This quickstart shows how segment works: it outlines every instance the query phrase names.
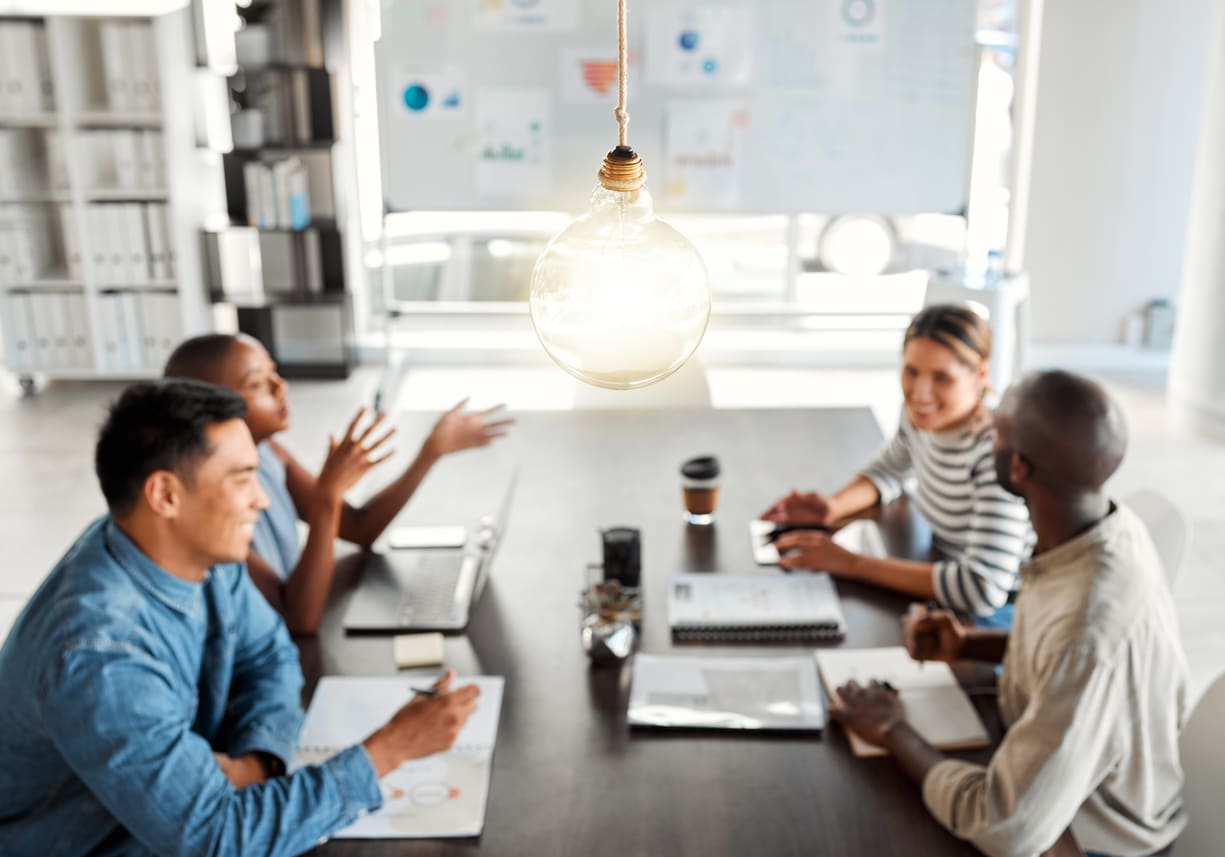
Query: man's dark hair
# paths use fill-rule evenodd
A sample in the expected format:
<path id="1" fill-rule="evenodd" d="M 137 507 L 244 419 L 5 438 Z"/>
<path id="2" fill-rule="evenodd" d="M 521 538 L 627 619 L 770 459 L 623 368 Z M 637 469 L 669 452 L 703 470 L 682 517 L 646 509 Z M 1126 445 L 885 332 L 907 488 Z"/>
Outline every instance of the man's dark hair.
<path id="1" fill-rule="evenodd" d="M 168 380 L 137 383 L 127 388 L 111 407 L 106 421 L 100 430 L 95 451 L 95 470 L 111 513 L 122 516 L 132 511 L 149 475 L 159 470 L 172 471 L 188 482 L 197 462 L 210 452 L 205 433 L 208 426 L 245 417 L 245 405 L 240 396 L 227 388 L 193 380 Z"/>
<path id="2" fill-rule="evenodd" d="M 1035 479 L 1052 491 L 1069 492 L 1097 491 L 1118 468 L 1126 451 L 1128 436 L 1126 424 L 1120 408 L 1099 385 L 1084 377 L 1062 370 L 1047 370 L 1030 374 L 1009 390 L 1001 407 L 1011 415 L 1013 447 L 1035 465 Z"/>
<path id="3" fill-rule="evenodd" d="M 229 350 L 239 338 L 231 334 L 211 333 L 190 338 L 179 344 L 170 356 L 165 366 L 163 374 L 165 378 L 187 378 L 211 382 L 216 380 L 218 370 Z"/>

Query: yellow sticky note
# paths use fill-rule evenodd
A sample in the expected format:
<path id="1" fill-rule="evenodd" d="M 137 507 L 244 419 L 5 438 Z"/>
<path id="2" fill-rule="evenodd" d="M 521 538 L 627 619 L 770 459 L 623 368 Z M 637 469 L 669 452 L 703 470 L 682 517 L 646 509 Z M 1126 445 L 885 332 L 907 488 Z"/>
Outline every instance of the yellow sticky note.
<path id="1" fill-rule="evenodd" d="M 421 633 L 417 634 L 396 635 L 394 639 L 394 657 L 398 668 L 405 668 L 441 664 L 444 658 L 443 635 L 439 633 Z"/>

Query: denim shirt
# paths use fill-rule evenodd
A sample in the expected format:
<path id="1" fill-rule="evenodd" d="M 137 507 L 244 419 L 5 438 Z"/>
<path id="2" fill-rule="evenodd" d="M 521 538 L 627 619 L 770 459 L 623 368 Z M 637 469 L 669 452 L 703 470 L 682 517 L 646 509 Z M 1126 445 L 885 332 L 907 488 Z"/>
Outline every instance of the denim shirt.
<path id="1" fill-rule="evenodd" d="M 107 516 L 89 526 L 22 611 L 0 654 L 0 854 L 76 855 L 81 854 L 297 854 L 381 804 L 377 779 L 367 752 L 358 745 L 323 763 L 237 791 L 223 774 L 212 753 L 236 756 L 261 750 L 289 764 L 302 720 L 299 698 L 302 680 L 297 653 L 282 622 L 252 585 L 243 564 L 216 565 L 199 584 L 185 581 L 158 568 Z"/>

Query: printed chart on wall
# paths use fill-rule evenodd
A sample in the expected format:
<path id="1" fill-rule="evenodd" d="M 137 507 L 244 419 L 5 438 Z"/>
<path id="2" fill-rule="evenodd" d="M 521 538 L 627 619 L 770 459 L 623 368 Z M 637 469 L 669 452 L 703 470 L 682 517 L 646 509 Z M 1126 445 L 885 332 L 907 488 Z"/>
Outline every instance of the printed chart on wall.
<path id="1" fill-rule="evenodd" d="M 855 211 L 889 214 L 962 212 L 967 200 L 979 48 L 975 41 L 976 0 L 628 0 L 629 144 L 644 158 L 649 188 L 665 213 L 701 212 L 778 213 Z M 618 97 L 617 4 L 608 0 L 398 0 L 381 4 L 381 37 L 376 45 L 384 192 L 388 210 L 584 210 L 603 156 L 619 139 L 613 111 Z"/>
<path id="2" fill-rule="evenodd" d="M 476 168 L 476 185 L 482 195 L 490 197 L 510 197 L 548 187 L 550 158 L 549 153 L 549 99 L 547 91 L 542 89 L 489 89 L 479 92 L 476 103 L 478 137 L 478 150 Z"/>
<path id="3" fill-rule="evenodd" d="M 749 124 L 750 111 L 747 102 L 724 100 L 690 100 L 671 103 L 667 116 L 667 182 L 664 187 L 664 198 L 668 203 L 688 207 L 692 205 L 715 203 L 730 209 L 735 207 L 739 199 L 743 161 L 744 136 Z"/>
<path id="4" fill-rule="evenodd" d="M 617 50 L 615 45 L 594 43 L 583 47 L 569 46 L 560 49 L 558 73 L 563 99 L 568 102 L 613 106 L 617 103 L 619 91 Z M 636 75 L 638 69 L 637 54 L 629 54 L 629 69 L 631 77 Z"/>
<path id="5" fill-rule="evenodd" d="M 467 98 L 462 67 L 454 64 L 433 68 L 421 68 L 400 64 L 396 64 L 393 76 L 398 83 L 390 94 L 393 101 L 391 109 L 397 115 L 408 120 L 458 119 L 463 117 L 467 106 Z"/>
<path id="6" fill-rule="evenodd" d="M 577 20 L 577 0 L 475 0 L 474 26 L 478 29 L 562 32 L 575 30 Z"/>
<path id="7" fill-rule="evenodd" d="M 710 7 L 660 6 L 649 5 L 647 9 L 646 42 L 648 77 L 651 83 L 662 85 L 716 87 L 731 84 L 746 84 L 750 81 L 752 61 L 752 9 L 747 6 L 714 6 Z"/>
<path id="8" fill-rule="evenodd" d="M 402 765 L 380 780 L 384 806 L 336 834 L 334 838 L 436 838 L 478 836 L 483 828 L 504 680 L 499 677 L 457 678 L 455 687 L 475 682 L 481 689 L 477 711 L 466 723 L 450 751 Z M 321 678 L 307 714 L 292 769 L 320 762 L 361 741 L 393 716 L 412 696 L 409 680 L 393 678 L 328 677 Z"/>

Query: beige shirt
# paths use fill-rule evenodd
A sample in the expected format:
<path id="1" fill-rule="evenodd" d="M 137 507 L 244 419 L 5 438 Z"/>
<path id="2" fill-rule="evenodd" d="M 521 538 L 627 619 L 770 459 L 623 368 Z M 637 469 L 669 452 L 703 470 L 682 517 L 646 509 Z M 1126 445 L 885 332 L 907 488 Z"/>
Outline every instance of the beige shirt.
<path id="1" fill-rule="evenodd" d="M 923 783 L 924 801 L 940 823 L 994 857 L 1031 857 L 1050 847 L 1069 824 L 1085 850 L 1123 857 L 1150 854 L 1167 846 L 1186 825 L 1181 799 L 1182 774 L 1178 753 L 1178 735 L 1187 715 L 1186 665 L 1179 641 L 1172 599 L 1158 558 L 1144 525 L 1126 508 L 1118 507 L 1100 523 L 1075 539 L 1041 555 L 1022 569 L 1022 583 L 998 698 L 1008 732 L 987 767 L 949 759 L 931 768 Z"/>

